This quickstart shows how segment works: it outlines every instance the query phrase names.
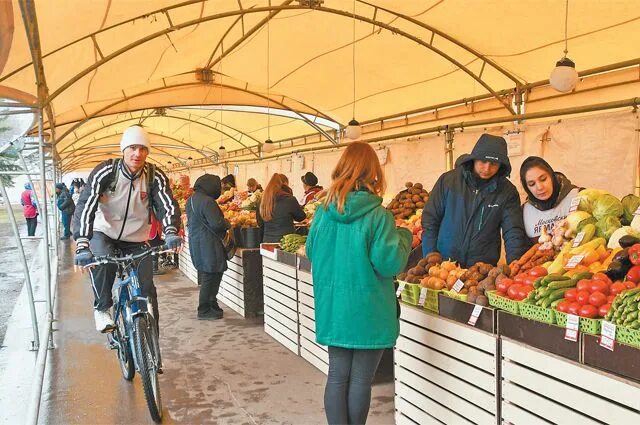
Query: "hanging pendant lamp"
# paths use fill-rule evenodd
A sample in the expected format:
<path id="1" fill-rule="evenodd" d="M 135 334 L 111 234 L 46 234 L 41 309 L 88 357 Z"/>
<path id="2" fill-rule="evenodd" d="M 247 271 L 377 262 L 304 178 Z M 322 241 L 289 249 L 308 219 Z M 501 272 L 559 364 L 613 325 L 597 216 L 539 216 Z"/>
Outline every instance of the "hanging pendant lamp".
<path id="1" fill-rule="evenodd" d="M 345 129 L 345 137 L 352 140 L 356 140 L 360 138 L 362 133 L 362 129 L 359 122 L 355 118 L 356 89 L 356 80 L 355 57 L 355 0 L 354 0 L 353 5 L 352 28 L 352 65 L 353 87 L 353 99 L 352 107 L 353 117 Z"/>
<path id="2" fill-rule="evenodd" d="M 567 37 L 568 17 L 568 0 L 566 0 L 565 23 L 565 44 L 564 55 L 556 64 L 556 66 L 551 73 L 549 79 L 550 85 L 556 90 L 564 93 L 572 91 L 576 86 L 579 80 L 578 74 L 575 68 L 575 63 L 567 57 L 568 49 Z"/>

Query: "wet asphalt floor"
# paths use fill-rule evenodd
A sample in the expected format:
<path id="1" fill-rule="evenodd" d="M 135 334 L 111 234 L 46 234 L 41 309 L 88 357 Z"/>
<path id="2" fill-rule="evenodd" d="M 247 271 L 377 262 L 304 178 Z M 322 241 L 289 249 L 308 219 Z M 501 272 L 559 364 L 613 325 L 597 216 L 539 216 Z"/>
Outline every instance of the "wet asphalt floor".
<path id="1" fill-rule="evenodd" d="M 160 306 L 161 345 L 165 372 L 160 378 L 163 403 L 163 423 L 271 424 L 326 424 L 323 407 L 323 394 L 326 377 L 305 360 L 287 350 L 265 333 L 260 320 L 243 318 L 225 307 L 225 319 L 217 321 L 196 321 L 197 287 L 176 269 L 167 275 L 156 277 Z M 92 314 L 92 294 L 87 276 L 72 272 L 70 246 L 66 243 L 67 253 L 61 253 L 57 309 L 58 321 L 55 325 L 55 350 L 51 351 L 41 408 L 40 424 L 90 424 L 114 423 L 139 424 L 152 423 L 147 410 L 139 375 L 130 384 L 121 377 L 115 352 L 106 349 L 106 337 L 95 331 Z M 393 382 L 374 385 L 368 424 L 393 424 Z"/>

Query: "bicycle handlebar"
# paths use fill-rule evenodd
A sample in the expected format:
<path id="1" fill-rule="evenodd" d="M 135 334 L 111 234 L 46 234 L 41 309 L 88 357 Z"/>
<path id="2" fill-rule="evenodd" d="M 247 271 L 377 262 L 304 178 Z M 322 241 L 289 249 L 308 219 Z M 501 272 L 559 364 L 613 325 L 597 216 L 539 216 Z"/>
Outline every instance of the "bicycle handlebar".
<path id="1" fill-rule="evenodd" d="M 99 265 L 108 264 L 118 264 L 129 261 L 134 261 L 149 255 L 158 255 L 163 253 L 172 252 L 176 251 L 172 249 L 166 249 L 166 245 L 162 245 L 162 246 L 150 248 L 140 253 L 136 254 L 130 254 L 123 256 L 118 257 L 106 256 L 95 257 L 95 261 L 84 266 L 85 269 Z"/>

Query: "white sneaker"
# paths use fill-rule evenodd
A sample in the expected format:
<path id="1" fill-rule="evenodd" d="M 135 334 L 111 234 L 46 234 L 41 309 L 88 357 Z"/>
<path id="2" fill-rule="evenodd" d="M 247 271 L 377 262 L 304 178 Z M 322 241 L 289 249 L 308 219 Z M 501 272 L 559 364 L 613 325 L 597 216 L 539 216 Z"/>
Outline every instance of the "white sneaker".
<path id="1" fill-rule="evenodd" d="M 115 325 L 112 319 L 109 311 L 104 311 L 94 310 L 94 317 L 96 325 L 96 330 L 99 332 L 104 333 L 115 329 Z"/>

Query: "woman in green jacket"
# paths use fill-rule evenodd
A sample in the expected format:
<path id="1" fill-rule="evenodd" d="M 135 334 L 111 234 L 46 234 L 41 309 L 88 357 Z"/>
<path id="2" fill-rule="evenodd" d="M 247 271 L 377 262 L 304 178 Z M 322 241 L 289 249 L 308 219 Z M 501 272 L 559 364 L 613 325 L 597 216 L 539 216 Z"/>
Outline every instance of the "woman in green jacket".
<path id="1" fill-rule="evenodd" d="M 318 208 L 306 243 L 306 253 L 312 263 L 315 303 L 316 337 L 318 343 L 329 346 L 329 371 L 324 397 L 326 415 L 329 424 L 365 424 L 369 409 L 372 382 L 384 349 L 393 347 L 399 334 L 399 326 L 393 277 L 405 267 L 411 247 L 412 235 L 407 229 L 397 229 L 392 214 L 381 206 L 385 185 L 384 175 L 374 150 L 367 143 L 355 142 L 347 147 L 332 174 L 332 182 L 323 208 Z"/>

